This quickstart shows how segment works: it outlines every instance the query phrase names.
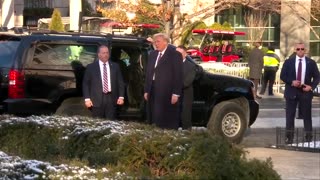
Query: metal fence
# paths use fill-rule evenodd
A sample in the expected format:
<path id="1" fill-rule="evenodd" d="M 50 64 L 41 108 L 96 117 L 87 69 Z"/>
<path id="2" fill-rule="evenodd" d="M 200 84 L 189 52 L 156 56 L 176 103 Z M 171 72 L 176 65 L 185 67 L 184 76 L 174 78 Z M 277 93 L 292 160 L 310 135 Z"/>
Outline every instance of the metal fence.
<path id="1" fill-rule="evenodd" d="M 248 79 L 249 75 L 249 70 L 248 63 L 244 62 L 243 63 L 239 62 L 235 63 L 231 63 L 213 62 L 207 62 L 203 63 L 199 63 L 202 67 L 210 72 L 220 74 L 225 74 L 235 76 L 242 78 Z M 284 84 L 280 79 L 280 74 L 283 63 L 284 62 L 281 62 L 279 68 L 279 69 L 276 74 L 276 77 L 275 82 L 273 86 L 273 91 L 277 93 L 282 93 L 284 89 Z M 320 85 L 313 91 L 316 96 L 320 96 Z M 318 63 L 319 69 L 320 67 L 320 63 Z M 260 81 L 262 78 L 261 76 Z M 260 84 L 261 86 L 261 81 Z"/>
<path id="2" fill-rule="evenodd" d="M 320 153 L 320 128 L 318 127 L 313 129 L 312 134 L 311 132 L 313 139 L 309 142 L 307 141 L 305 137 L 306 133 L 303 128 L 296 128 L 288 133 L 293 133 L 293 140 L 292 144 L 286 144 L 285 139 L 286 141 L 286 134 L 289 132 L 284 128 L 282 127 L 277 127 L 276 130 L 276 143 L 275 148 L 285 149 L 290 150 L 302 151 L 311 152 L 315 152 Z"/>

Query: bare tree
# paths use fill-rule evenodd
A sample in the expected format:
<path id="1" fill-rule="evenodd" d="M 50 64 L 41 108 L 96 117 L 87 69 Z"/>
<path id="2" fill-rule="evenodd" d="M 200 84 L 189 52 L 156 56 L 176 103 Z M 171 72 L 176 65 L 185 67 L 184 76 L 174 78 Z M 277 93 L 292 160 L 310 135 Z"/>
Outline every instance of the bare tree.
<path id="1" fill-rule="evenodd" d="M 250 9 L 245 12 L 244 19 L 247 26 L 247 27 L 251 27 L 248 30 L 248 39 L 252 45 L 254 42 L 261 41 L 262 39 L 262 37 L 265 30 L 265 26 L 267 25 L 268 21 L 268 17 L 269 13 L 265 11 L 261 11 L 252 9 Z"/>
<path id="2" fill-rule="evenodd" d="M 316 38 L 320 40 L 320 32 L 317 32 L 311 24 L 311 20 L 316 21 L 314 22 L 320 23 L 320 0 L 312 0 L 311 3 L 311 8 L 309 16 L 310 16 L 310 20 L 305 19 L 302 14 L 301 15 L 299 9 L 305 9 L 306 7 L 302 4 L 295 1 L 289 2 L 286 5 L 290 8 L 291 8 L 293 13 L 300 19 L 302 20 L 304 24 L 310 28 L 310 29 L 314 34 Z"/>
<path id="3" fill-rule="evenodd" d="M 135 4 L 129 0 L 128 3 L 122 3 L 117 1 L 118 10 L 114 12 L 110 10 L 106 10 L 98 6 L 98 11 L 103 12 L 104 15 L 112 19 L 117 19 L 127 22 L 128 20 L 124 17 L 124 13 L 129 11 L 139 13 L 145 15 L 146 18 L 155 19 L 164 27 L 169 27 L 168 32 L 174 40 L 181 36 L 182 27 L 189 23 L 192 18 L 198 17 L 198 19 L 203 20 L 221 12 L 226 9 L 235 8 L 241 6 L 247 8 L 248 10 L 245 14 L 245 21 L 248 27 L 259 27 L 249 33 L 250 41 L 255 41 L 261 39 L 265 26 L 267 22 L 267 15 L 274 13 L 281 14 L 281 3 L 286 2 L 281 0 L 216 0 L 211 3 L 207 4 L 205 8 L 200 9 L 200 0 L 197 0 L 194 8 L 196 12 L 186 15 L 181 13 L 179 6 L 180 0 L 170 0 L 170 4 L 166 1 L 161 1 L 161 4 L 152 4 L 154 9 L 153 11 L 148 10 L 142 3 L 147 0 L 140 0 Z M 314 21 L 319 22 L 320 12 L 320 0 L 312 0 L 311 11 L 310 16 Z M 311 26 L 309 21 L 304 22 L 309 26 L 312 32 L 319 38 L 319 32 L 316 32 Z M 297 8 L 295 1 L 288 1 L 290 7 Z M 116 0 L 99 0 L 106 2 L 116 2 Z M 296 16 L 301 16 L 297 12 Z"/>

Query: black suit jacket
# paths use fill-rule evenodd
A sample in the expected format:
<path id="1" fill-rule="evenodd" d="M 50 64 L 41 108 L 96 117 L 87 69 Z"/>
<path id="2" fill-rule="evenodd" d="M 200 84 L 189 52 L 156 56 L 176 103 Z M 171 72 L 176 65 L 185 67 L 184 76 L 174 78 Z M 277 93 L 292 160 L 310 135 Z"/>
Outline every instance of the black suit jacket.
<path id="1" fill-rule="evenodd" d="M 280 79 L 285 83 L 285 90 L 284 94 L 285 98 L 293 98 L 302 90 L 291 85 L 293 80 L 296 80 L 296 70 L 295 65 L 296 57 L 292 57 L 284 62 L 280 75 Z M 305 57 L 306 61 L 306 69 L 305 80 L 304 84 L 311 86 L 314 90 L 316 88 L 319 82 L 319 70 L 315 61 L 307 57 Z M 312 93 L 310 90 L 310 94 L 312 97 Z"/>
<path id="2" fill-rule="evenodd" d="M 192 62 L 192 59 L 188 56 L 187 55 L 186 59 L 183 64 L 183 88 L 184 98 L 191 97 L 193 97 L 193 82 L 195 78 L 196 74 L 196 64 Z M 192 103 L 192 100 L 191 101 Z"/>
<path id="3" fill-rule="evenodd" d="M 183 63 L 183 87 L 182 112 L 181 116 L 182 124 L 183 129 L 187 129 L 192 127 L 192 113 L 193 93 L 193 82 L 195 78 L 196 74 L 196 65 L 193 61 L 188 55 Z"/>
<path id="4" fill-rule="evenodd" d="M 96 61 L 88 65 L 86 69 L 83 81 L 83 95 L 85 99 L 90 98 L 92 102 L 94 107 L 99 107 L 102 103 L 102 97 L 103 91 L 101 75 L 99 64 L 99 60 Z M 118 98 L 119 97 L 124 97 L 124 84 L 121 72 L 119 67 L 118 64 L 108 61 L 110 69 L 111 91 L 112 96 L 114 100 L 115 105 Z"/>

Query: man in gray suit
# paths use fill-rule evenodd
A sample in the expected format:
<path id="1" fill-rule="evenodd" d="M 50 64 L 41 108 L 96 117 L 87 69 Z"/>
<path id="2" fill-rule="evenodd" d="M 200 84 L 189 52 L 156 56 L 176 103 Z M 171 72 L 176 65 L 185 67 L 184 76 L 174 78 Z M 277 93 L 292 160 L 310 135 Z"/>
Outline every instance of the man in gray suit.
<path id="1" fill-rule="evenodd" d="M 115 119 L 116 107 L 118 105 L 123 105 L 124 101 L 124 84 L 119 66 L 117 64 L 110 61 L 109 60 L 110 55 L 108 46 L 103 45 L 98 48 L 98 56 L 99 60 L 92 63 L 87 66 L 84 77 L 83 82 L 83 95 L 85 100 L 85 104 L 88 109 L 91 109 L 93 117 L 106 118 L 111 120 Z"/>
<path id="2" fill-rule="evenodd" d="M 254 82 L 255 88 L 255 92 L 254 90 L 255 96 L 255 98 L 260 99 L 261 99 L 261 97 L 257 95 L 257 90 L 260 79 L 262 74 L 263 62 L 264 53 L 263 52 L 261 49 L 261 44 L 260 42 L 256 42 L 255 45 L 254 49 L 249 53 L 248 63 L 249 67 L 249 79 Z"/>
<path id="3" fill-rule="evenodd" d="M 196 65 L 193 61 L 187 54 L 187 48 L 182 45 L 181 45 L 176 48 L 176 50 L 182 54 L 183 60 L 183 88 L 182 95 L 181 100 L 182 98 L 181 115 L 181 125 L 183 129 L 191 129 L 192 125 L 192 113 L 193 93 L 193 82 L 195 78 L 196 74 Z"/>

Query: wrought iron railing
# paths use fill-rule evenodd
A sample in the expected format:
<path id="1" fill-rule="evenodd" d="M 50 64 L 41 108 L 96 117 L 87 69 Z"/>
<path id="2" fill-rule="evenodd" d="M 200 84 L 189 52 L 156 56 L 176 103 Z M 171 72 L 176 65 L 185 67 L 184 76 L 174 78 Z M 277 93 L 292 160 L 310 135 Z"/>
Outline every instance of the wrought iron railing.
<path id="1" fill-rule="evenodd" d="M 292 131 L 288 132 L 289 131 L 282 127 L 277 127 L 276 130 L 276 143 L 274 147 L 274 148 L 278 148 L 283 149 L 301 151 L 312 152 L 316 152 L 320 153 L 320 127 L 314 128 L 313 127 L 313 131 L 309 133 L 313 136 L 311 140 L 306 138 L 306 133 L 303 128 L 296 128 Z M 286 135 L 289 133 L 293 134 L 293 138 L 291 143 L 286 142 Z"/>

